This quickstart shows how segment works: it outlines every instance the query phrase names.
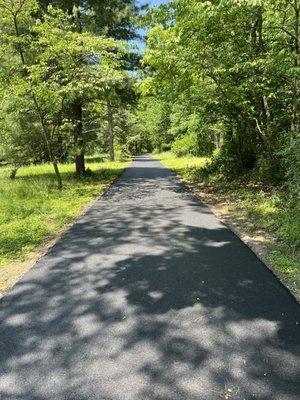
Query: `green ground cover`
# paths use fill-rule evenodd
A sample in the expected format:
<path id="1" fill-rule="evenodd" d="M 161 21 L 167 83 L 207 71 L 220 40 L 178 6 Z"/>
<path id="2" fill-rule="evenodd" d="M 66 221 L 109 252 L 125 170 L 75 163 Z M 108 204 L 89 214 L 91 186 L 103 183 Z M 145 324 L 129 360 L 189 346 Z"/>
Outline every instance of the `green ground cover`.
<path id="1" fill-rule="evenodd" d="M 9 180 L 9 169 L 5 167 L 0 167 L 0 267 L 10 262 L 23 260 L 43 242 L 49 235 L 53 234 L 66 224 L 74 220 L 82 211 L 85 206 L 94 198 L 104 191 L 111 181 L 119 175 L 129 162 L 101 162 L 97 159 L 90 158 L 87 167 L 92 171 L 90 175 L 80 180 L 74 179 L 74 164 L 62 164 L 60 168 L 64 183 L 64 188 L 60 191 L 56 190 L 52 165 L 31 166 L 20 168 L 15 180 Z"/>

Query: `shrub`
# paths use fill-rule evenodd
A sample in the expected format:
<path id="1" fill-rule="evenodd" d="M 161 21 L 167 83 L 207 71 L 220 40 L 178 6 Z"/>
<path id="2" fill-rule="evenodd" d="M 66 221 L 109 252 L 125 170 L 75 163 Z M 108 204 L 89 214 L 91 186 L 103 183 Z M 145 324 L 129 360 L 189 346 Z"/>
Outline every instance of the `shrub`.
<path id="1" fill-rule="evenodd" d="M 161 146 L 161 151 L 163 152 L 167 152 L 171 150 L 171 148 L 172 144 L 170 143 L 162 143 Z"/>
<path id="2" fill-rule="evenodd" d="M 285 167 L 286 173 L 286 179 L 285 184 L 292 199 L 297 203 L 300 199 L 300 138 L 294 138 L 289 141 L 286 145 L 285 149 L 280 154 L 283 158 L 283 162 Z"/>
<path id="3" fill-rule="evenodd" d="M 172 144 L 171 150 L 175 155 L 179 157 L 187 155 L 196 155 L 197 151 L 197 142 L 196 138 L 193 134 L 189 134 L 178 139 Z"/>

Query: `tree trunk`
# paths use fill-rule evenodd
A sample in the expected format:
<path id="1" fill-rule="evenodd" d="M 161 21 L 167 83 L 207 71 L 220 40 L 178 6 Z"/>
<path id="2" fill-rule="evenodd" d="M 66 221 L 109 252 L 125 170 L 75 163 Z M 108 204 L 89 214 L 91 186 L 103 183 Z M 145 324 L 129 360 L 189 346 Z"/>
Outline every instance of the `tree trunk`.
<path id="1" fill-rule="evenodd" d="M 75 160 L 76 172 L 76 176 L 78 176 L 79 177 L 84 175 L 86 171 L 85 166 L 85 156 L 83 151 L 80 151 L 80 153 L 76 155 Z"/>
<path id="2" fill-rule="evenodd" d="M 84 176 L 86 172 L 85 161 L 85 143 L 83 135 L 83 116 L 82 107 L 83 101 L 80 97 L 75 100 L 71 106 L 71 113 L 75 124 L 74 133 L 74 137 L 76 149 L 75 163 L 76 175 L 78 177 Z M 73 7 L 68 8 L 68 14 L 73 17 L 71 18 L 76 25 L 76 29 L 78 33 L 82 33 L 81 13 L 80 15 L 79 11 L 76 16 L 73 13 Z M 82 59 L 82 63 L 84 64 L 84 59 Z"/>
<path id="3" fill-rule="evenodd" d="M 14 180 L 16 178 L 17 170 L 18 172 L 18 167 L 15 167 L 11 170 L 10 175 L 10 179 Z"/>
<path id="4" fill-rule="evenodd" d="M 255 120 L 256 126 L 256 130 L 259 136 L 266 156 L 270 162 L 273 161 L 274 157 L 272 146 L 272 118 L 267 99 L 266 95 L 263 93 L 259 98 L 259 106 L 260 112 L 259 116 Z M 253 25 L 251 34 L 252 40 L 252 45 L 253 53 L 258 57 L 263 57 L 264 55 L 265 47 L 263 37 L 263 26 L 264 22 L 263 17 L 263 6 L 258 6 L 255 11 L 255 21 Z"/>
<path id="5" fill-rule="evenodd" d="M 59 171 L 58 166 L 56 161 L 52 161 L 54 162 L 52 163 L 54 168 L 55 173 L 57 182 L 57 186 L 58 190 L 61 190 L 62 188 L 62 181 L 61 176 Z"/>
<path id="6" fill-rule="evenodd" d="M 214 132 L 214 145 L 216 150 L 219 150 L 221 148 L 222 144 L 222 136 L 221 132 L 215 131 Z"/>
<path id="7" fill-rule="evenodd" d="M 82 111 L 82 100 L 79 98 L 74 101 L 72 105 L 72 111 L 75 125 L 74 134 L 75 138 L 76 154 L 75 160 L 76 172 L 76 176 L 79 177 L 84 175 L 86 171 L 85 164 L 85 148 L 84 150 L 85 145 L 83 135 Z"/>
<path id="8" fill-rule="evenodd" d="M 109 153 L 110 161 L 114 161 L 115 160 L 114 143 L 114 119 L 113 110 L 111 104 L 108 103 L 107 109 L 108 129 L 109 149 Z"/>

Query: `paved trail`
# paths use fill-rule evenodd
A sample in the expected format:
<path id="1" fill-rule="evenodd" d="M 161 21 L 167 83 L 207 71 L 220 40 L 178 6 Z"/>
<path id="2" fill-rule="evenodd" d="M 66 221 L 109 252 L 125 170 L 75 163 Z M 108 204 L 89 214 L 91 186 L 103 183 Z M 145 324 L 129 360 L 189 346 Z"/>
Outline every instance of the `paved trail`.
<path id="1" fill-rule="evenodd" d="M 139 157 L 112 187 L 33 269 L 27 274 L 0 303 L 0 400 L 216 400 L 220 399 L 247 400 L 300 400 L 299 307 L 284 288 L 246 246 L 215 218 L 212 213 L 182 187 L 169 170 L 149 157 Z"/>

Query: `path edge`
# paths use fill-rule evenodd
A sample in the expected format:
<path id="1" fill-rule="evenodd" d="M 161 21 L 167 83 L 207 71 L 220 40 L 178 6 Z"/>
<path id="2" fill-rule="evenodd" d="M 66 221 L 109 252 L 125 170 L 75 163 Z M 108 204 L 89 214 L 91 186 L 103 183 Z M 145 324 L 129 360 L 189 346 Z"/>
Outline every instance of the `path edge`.
<path id="1" fill-rule="evenodd" d="M 107 194 L 110 189 L 132 165 L 133 159 L 131 159 L 128 166 L 123 169 L 120 174 L 111 179 L 111 180 L 100 194 L 95 197 L 89 202 L 85 205 L 81 211 L 74 220 L 66 224 L 62 227 L 56 232 L 52 234 L 47 236 L 41 244 L 29 255 L 27 259 L 21 262 L 16 261 L 8 264 L 8 265 L 13 267 L 13 265 L 20 264 L 24 265 L 24 269 L 21 274 L 18 275 L 5 290 L 0 291 L 0 304 L 2 300 L 12 289 L 26 274 L 28 272 L 38 264 L 40 260 L 44 257 L 50 252 L 63 236 L 65 236 L 81 218 L 87 214 L 89 210 L 93 207 L 95 203 L 99 201 Z"/>
<path id="2" fill-rule="evenodd" d="M 283 287 L 286 291 L 299 306 L 300 304 L 300 293 L 299 293 L 291 287 L 287 279 L 278 271 L 274 267 L 267 259 L 262 253 L 264 252 L 262 246 L 258 244 L 253 243 L 251 240 L 247 240 L 241 228 L 235 224 L 234 220 L 230 217 L 226 218 L 222 217 L 216 213 L 212 205 L 211 205 L 200 195 L 196 193 L 194 189 L 193 184 L 186 181 L 172 169 L 164 164 L 163 162 L 154 156 L 152 156 L 154 160 L 159 162 L 166 168 L 171 171 L 173 175 L 184 188 L 206 207 L 210 210 L 213 215 L 227 228 L 254 254 L 259 261 L 263 263 L 268 270 Z"/>

